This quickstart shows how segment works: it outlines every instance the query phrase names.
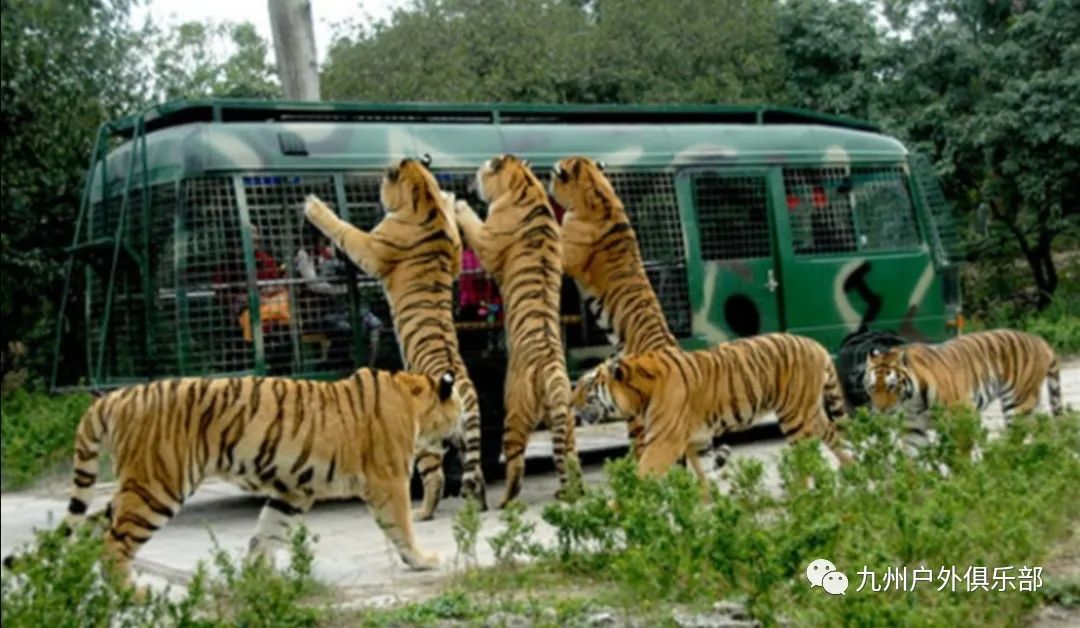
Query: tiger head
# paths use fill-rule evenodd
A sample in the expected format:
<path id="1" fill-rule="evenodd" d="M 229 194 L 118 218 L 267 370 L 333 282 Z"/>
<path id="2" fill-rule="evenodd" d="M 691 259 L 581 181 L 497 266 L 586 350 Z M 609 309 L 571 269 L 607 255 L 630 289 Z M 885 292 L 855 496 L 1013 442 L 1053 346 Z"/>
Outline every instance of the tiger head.
<path id="1" fill-rule="evenodd" d="M 916 387 L 908 360 L 907 351 L 902 347 L 892 347 L 884 350 L 876 348 L 868 353 L 863 383 L 873 408 L 882 412 L 893 412 L 914 396 Z"/>
<path id="2" fill-rule="evenodd" d="M 488 160 L 478 169 L 476 183 L 478 195 L 485 202 L 490 204 L 503 195 L 512 193 L 523 197 L 528 195 L 530 191 L 538 190 L 546 201 L 546 195 L 542 185 L 530 169 L 529 162 L 510 154 L 504 154 Z"/>
<path id="3" fill-rule="evenodd" d="M 454 373 L 448 371 L 438 379 L 425 375 L 406 372 L 397 372 L 395 377 L 399 384 L 403 385 L 403 391 L 413 402 L 417 413 L 419 436 L 424 442 L 439 442 L 456 427 L 464 411 L 461 399 L 456 389 Z"/>
<path id="4" fill-rule="evenodd" d="M 403 159 L 396 165 L 384 170 L 380 190 L 380 200 L 386 212 L 411 222 L 423 222 L 429 219 L 430 212 L 434 209 L 441 210 L 444 215 L 453 216 L 453 212 L 448 210 L 438 184 L 424 161 L 412 159 Z"/>
<path id="5" fill-rule="evenodd" d="M 568 217 L 591 222 L 607 222 L 623 212 L 623 206 L 608 178 L 603 174 L 604 164 L 582 156 L 573 156 L 558 161 L 554 166 L 551 178 L 550 193 L 555 202 L 565 209 Z"/>
<path id="6" fill-rule="evenodd" d="M 598 365 L 581 376 L 576 383 L 571 404 L 575 415 L 585 423 L 625 421 L 641 414 L 647 405 L 656 381 L 656 373 L 648 356 L 635 356 L 631 358 L 615 356 Z"/>

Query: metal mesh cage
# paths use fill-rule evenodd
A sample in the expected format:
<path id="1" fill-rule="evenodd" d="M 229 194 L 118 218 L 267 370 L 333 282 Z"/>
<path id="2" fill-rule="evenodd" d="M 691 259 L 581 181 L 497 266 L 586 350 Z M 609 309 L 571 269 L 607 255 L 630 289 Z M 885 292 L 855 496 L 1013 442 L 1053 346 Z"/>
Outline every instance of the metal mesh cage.
<path id="1" fill-rule="evenodd" d="M 608 177 L 623 203 L 637 237 L 647 274 L 663 308 L 669 327 L 677 337 L 689 337 L 691 323 L 684 239 L 675 190 L 673 172 L 616 171 L 608 173 Z"/>
<path id="2" fill-rule="evenodd" d="M 901 166 L 870 167 L 784 168 L 785 196 L 791 224 L 793 245 L 797 255 L 809 255 L 861 251 L 883 251 L 908 249 L 918 246 L 919 239 L 913 204 L 909 194 L 905 174 Z"/>
<path id="3" fill-rule="evenodd" d="M 332 208 L 337 206 L 334 177 L 327 175 L 243 176 L 244 191 L 250 217 L 266 364 L 269 373 L 340 373 L 352 369 L 352 325 L 348 303 L 345 263 L 339 259 L 329 241 L 306 223 L 301 211 L 306 195 L 315 194 Z"/>
<path id="4" fill-rule="evenodd" d="M 184 238 L 184 247 L 177 290 L 185 316 L 181 315 L 180 334 L 187 334 L 185 373 L 226 373 L 249 370 L 254 367 L 254 350 L 250 343 L 244 340 L 238 317 L 248 308 L 248 289 L 240 222 L 232 178 L 186 179 L 182 185 L 181 219 Z"/>
<path id="5" fill-rule="evenodd" d="M 702 257 L 705 261 L 769 257 L 771 253 L 766 181 L 763 176 L 726 176 L 710 173 L 694 177 L 695 204 L 697 208 Z"/>
<path id="6" fill-rule="evenodd" d="M 909 159 L 912 175 L 917 185 L 917 189 L 929 220 L 928 234 L 936 257 L 939 263 L 950 263 L 963 261 L 963 254 L 961 240 L 952 209 L 945 197 L 938 179 L 935 175 L 930 160 L 923 154 L 910 154 Z"/>

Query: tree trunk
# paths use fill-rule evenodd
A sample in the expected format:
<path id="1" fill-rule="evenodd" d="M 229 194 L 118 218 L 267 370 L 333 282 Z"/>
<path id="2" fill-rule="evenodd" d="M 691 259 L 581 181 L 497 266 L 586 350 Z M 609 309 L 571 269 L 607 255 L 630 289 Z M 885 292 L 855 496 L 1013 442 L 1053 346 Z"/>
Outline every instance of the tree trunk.
<path id="1" fill-rule="evenodd" d="M 285 98 L 297 100 L 320 100 L 320 92 L 315 43 L 310 2 L 306 0 L 267 0 L 272 28 L 277 69 L 282 82 Z"/>

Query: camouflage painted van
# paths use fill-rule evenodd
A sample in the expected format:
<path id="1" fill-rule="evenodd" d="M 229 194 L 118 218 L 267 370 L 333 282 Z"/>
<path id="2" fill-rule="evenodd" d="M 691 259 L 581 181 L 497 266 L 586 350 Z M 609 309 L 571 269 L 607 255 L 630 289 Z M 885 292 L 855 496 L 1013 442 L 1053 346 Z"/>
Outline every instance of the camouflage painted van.
<path id="1" fill-rule="evenodd" d="M 342 261 L 304 221 L 300 209 L 306 194 L 317 193 L 348 221 L 369 229 L 379 220 L 378 188 L 381 169 L 401 158 L 428 155 L 441 185 L 477 204 L 468 187 L 476 168 L 489 157 L 506 151 L 528 158 L 543 179 L 558 158 L 579 153 L 602 160 L 636 227 L 649 275 L 674 332 L 693 349 L 760 332 L 788 330 L 815 338 L 837 353 L 860 329 L 901 338 L 940 339 L 954 332 L 960 311 L 956 277 L 956 238 L 948 207 L 927 164 L 869 123 L 783 108 L 695 106 L 573 106 L 301 103 L 211 100 L 173 102 L 103 126 L 95 150 L 72 249 L 68 286 L 80 285 L 79 299 L 65 292 L 63 308 L 77 302 L 85 314 L 86 382 L 102 388 L 165 376 L 282 373 L 305 377 L 334 377 L 365 363 L 390 368 L 400 363 L 386 302 L 377 283 Z M 468 367 L 483 390 L 485 421 L 498 437 L 504 357 L 498 293 L 467 253 L 457 299 L 459 332 Z M 562 303 L 569 363 L 576 371 L 606 356 L 611 349 L 569 284 Z M 57 362 L 64 336 L 57 327 Z"/>

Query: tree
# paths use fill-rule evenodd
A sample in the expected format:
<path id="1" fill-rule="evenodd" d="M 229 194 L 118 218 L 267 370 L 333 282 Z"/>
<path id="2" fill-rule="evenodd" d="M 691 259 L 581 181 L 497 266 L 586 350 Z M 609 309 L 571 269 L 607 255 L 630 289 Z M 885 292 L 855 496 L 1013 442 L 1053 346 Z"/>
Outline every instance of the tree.
<path id="1" fill-rule="evenodd" d="M 0 287 L 0 311 L 4 322 L 0 334 L 4 349 L 15 339 L 29 346 L 28 362 L 42 372 L 51 359 L 51 339 L 66 247 L 70 241 L 95 130 L 101 122 L 125 113 L 145 102 L 143 79 L 132 55 L 144 35 L 129 28 L 127 0 L 105 0 L 97 2 L 40 2 L 32 0 L 3 0 L 0 42 L 0 126 L 4 139 L 0 148 L 0 248 L 2 252 Z"/>
<path id="2" fill-rule="evenodd" d="M 830 1 L 816 0 L 789 0 L 778 8 L 777 33 L 786 60 L 785 85 L 791 104 L 812 110 L 867 119 L 874 115 L 873 102 L 880 91 L 886 60 L 886 42 L 876 27 L 869 5 L 851 0 Z"/>
<path id="3" fill-rule="evenodd" d="M 937 161 L 959 210 L 971 218 L 987 214 L 991 219 L 988 233 L 972 233 L 971 254 L 1005 257 L 1018 250 L 1029 265 L 1039 308 L 1048 304 L 1059 283 L 1053 255 L 1054 242 L 1068 229 L 1077 230 L 1080 177 L 1080 87 L 1080 0 L 1039 0 L 1026 2 L 933 2 L 909 19 L 902 4 L 894 2 L 892 20 L 920 35 L 894 45 L 896 77 L 887 84 L 879 100 L 884 123 L 926 151 Z"/>
<path id="4" fill-rule="evenodd" d="M 782 59 L 773 34 L 773 0 L 686 0 L 675 10 L 664 0 L 419 0 L 370 28 L 352 27 L 352 33 L 333 41 L 322 78 L 324 94 L 331 99 L 402 101 L 429 101 L 624 102 L 739 102 L 764 100 L 778 92 L 777 70 Z"/>
<path id="5" fill-rule="evenodd" d="M 278 99 L 283 95 L 275 73 L 269 62 L 269 46 L 250 22 L 234 23 L 229 22 L 217 23 L 209 21 L 183 23 L 163 33 L 157 33 L 153 59 L 155 91 L 161 100 L 179 98 L 220 97 Z M 227 57 L 222 50 L 231 50 Z"/>

